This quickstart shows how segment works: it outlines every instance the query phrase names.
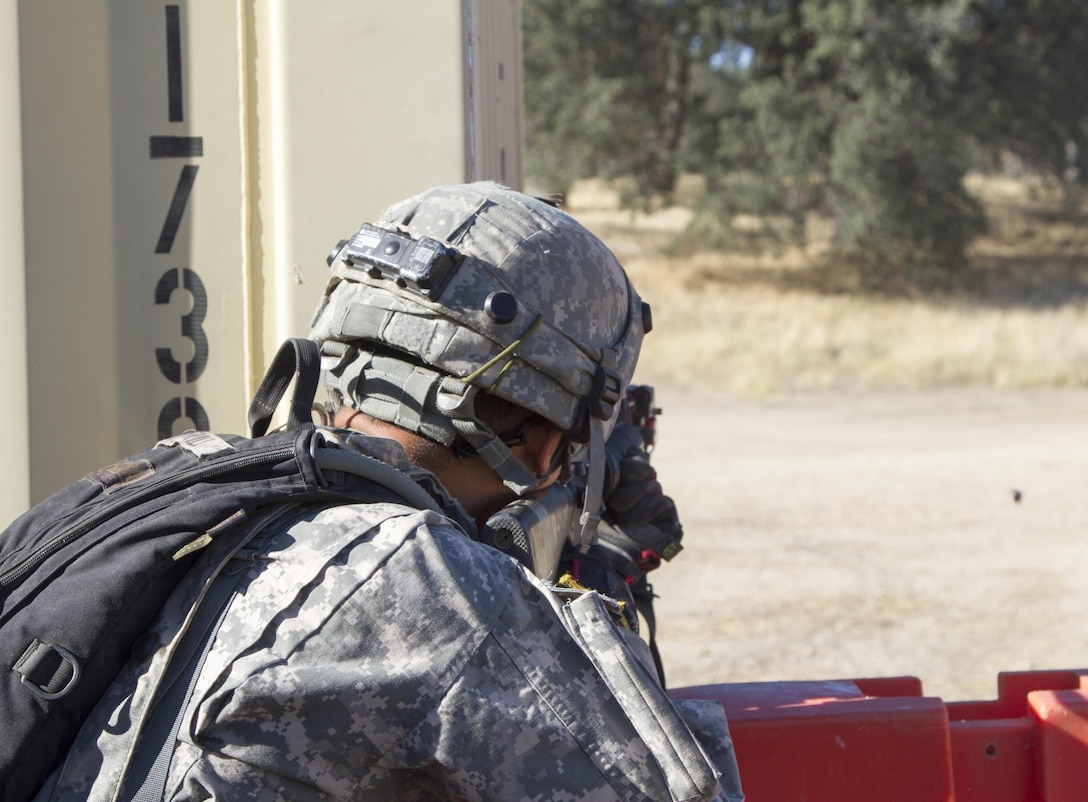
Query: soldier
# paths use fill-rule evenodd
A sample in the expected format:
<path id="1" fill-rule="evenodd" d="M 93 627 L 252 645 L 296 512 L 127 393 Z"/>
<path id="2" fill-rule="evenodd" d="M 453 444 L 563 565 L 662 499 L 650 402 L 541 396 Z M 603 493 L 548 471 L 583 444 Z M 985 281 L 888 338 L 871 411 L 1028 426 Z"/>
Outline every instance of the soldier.
<path id="1" fill-rule="evenodd" d="M 312 335 L 320 344 L 333 421 L 323 436 L 414 478 L 442 512 L 387 502 L 297 509 L 266 527 L 237 570 L 245 572 L 192 678 L 184 703 L 151 767 L 124 769 L 155 688 L 177 680 L 160 676 L 194 601 L 203 592 L 198 570 L 178 588 L 159 620 L 79 734 L 76 744 L 38 799 L 138 799 L 157 782 L 167 799 L 340 800 L 481 800 L 742 799 L 723 713 L 713 703 L 671 703 L 657 681 L 649 651 L 615 601 L 570 582 L 562 589 L 487 543 L 488 521 L 516 498 L 533 498 L 568 477 L 573 450 L 582 447 L 580 536 L 588 547 L 600 518 L 606 448 L 648 324 L 647 310 L 609 249 L 574 220 L 551 205 L 491 183 L 438 187 L 394 205 L 330 255 L 333 278 L 315 316 Z M 624 521 L 650 527 L 648 541 L 623 541 L 627 562 L 645 563 L 645 542 L 675 542 L 681 533 L 673 509 L 651 473 L 636 473 L 622 483 Z"/>

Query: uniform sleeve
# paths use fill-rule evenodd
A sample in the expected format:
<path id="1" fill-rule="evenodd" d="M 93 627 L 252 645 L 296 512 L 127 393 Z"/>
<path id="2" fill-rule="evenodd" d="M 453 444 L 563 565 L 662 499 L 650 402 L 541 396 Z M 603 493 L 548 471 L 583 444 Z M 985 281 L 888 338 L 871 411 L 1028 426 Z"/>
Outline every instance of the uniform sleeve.
<path id="1" fill-rule="evenodd" d="M 719 799 L 716 772 L 710 759 L 659 686 L 651 663 L 630 647 L 624 631 L 617 628 L 596 594 L 589 594 L 572 605 L 562 604 L 517 565 L 509 570 L 511 592 L 491 630 L 433 712 L 410 734 L 398 759 L 407 766 L 431 762 L 441 773 L 449 794 L 469 799 L 665 799 Z"/>
<path id="2" fill-rule="evenodd" d="M 743 802 L 744 798 L 735 753 L 724 710 L 719 702 L 710 700 L 673 700 L 674 704 L 692 732 L 703 746 L 713 764 L 718 770 L 720 791 L 718 799 L 722 802 Z"/>
<path id="3" fill-rule="evenodd" d="M 365 535 L 346 536 L 362 522 L 340 507 L 313 523 L 300 523 L 280 537 L 231 606 L 201 672 L 171 774 L 176 799 L 335 800 L 403 799 L 534 800 L 713 799 L 718 791 L 715 775 L 687 727 L 654 681 L 656 696 L 635 678 L 615 679 L 640 661 L 609 646 L 588 648 L 585 641 L 614 628 L 605 613 L 599 622 L 590 597 L 575 626 L 543 586 L 510 559 L 467 538 L 429 514 L 375 523 Z M 691 773 L 678 782 L 676 771 Z"/>

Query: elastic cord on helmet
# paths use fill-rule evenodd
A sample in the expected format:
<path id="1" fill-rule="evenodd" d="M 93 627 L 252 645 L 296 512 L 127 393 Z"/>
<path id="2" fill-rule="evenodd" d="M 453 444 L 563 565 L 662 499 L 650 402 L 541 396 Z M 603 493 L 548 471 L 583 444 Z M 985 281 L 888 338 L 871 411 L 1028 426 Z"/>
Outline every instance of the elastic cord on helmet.
<path id="1" fill-rule="evenodd" d="M 475 397 L 481 389 L 473 383 L 500 361 L 506 360 L 493 383 L 486 389 L 489 393 L 496 389 L 517 357 L 517 349 L 538 329 L 544 317 L 539 314 L 523 334 L 469 375 L 459 380 L 449 376 L 440 383 L 437 399 L 438 408 L 448 416 L 457 433 L 492 467 L 506 486 L 521 496 L 539 488 L 546 478 L 536 476 L 526 469 L 503 440 L 480 421 L 475 410 Z"/>
<path id="2" fill-rule="evenodd" d="M 533 334 L 543 321 L 543 314 L 538 314 L 531 325 L 522 335 L 493 357 L 482 365 L 478 369 L 461 380 L 467 384 L 472 384 L 482 376 L 493 366 L 503 359 L 507 360 L 494 381 L 487 389 L 488 392 L 494 392 L 514 362 L 517 349 Z"/>

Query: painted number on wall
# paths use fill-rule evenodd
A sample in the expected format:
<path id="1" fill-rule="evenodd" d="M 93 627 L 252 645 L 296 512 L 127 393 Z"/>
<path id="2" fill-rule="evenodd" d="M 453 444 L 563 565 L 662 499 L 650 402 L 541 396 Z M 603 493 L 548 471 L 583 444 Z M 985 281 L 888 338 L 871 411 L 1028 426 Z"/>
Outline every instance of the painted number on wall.
<path id="1" fill-rule="evenodd" d="M 205 409 L 186 386 L 195 383 L 205 370 L 209 357 L 209 346 L 203 323 L 208 305 L 207 291 L 198 273 L 189 267 L 170 267 L 161 275 L 155 288 L 154 301 L 155 305 L 169 305 L 175 292 L 187 293 L 191 303 L 180 319 L 181 336 L 191 344 L 191 354 L 185 362 L 178 361 L 171 347 L 156 347 L 155 354 L 160 374 L 178 388 L 178 395 L 165 403 L 159 413 L 157 426 L 159 439 L 172 436 L 175 423 L 186 418 L 198 429 L 211 429 Z M 199 166 L 191 161 L 203 157 L 203 138 L 198 136 L 152 135 L 149 148 L 151 159 L 184 159 L 155 249 L 155 254 L 170 254 L 197 177 Z M 173 123 L 184 122 L 181 13 L 179 5 L 165 5 L 168 102 L 168 122 Z"/>

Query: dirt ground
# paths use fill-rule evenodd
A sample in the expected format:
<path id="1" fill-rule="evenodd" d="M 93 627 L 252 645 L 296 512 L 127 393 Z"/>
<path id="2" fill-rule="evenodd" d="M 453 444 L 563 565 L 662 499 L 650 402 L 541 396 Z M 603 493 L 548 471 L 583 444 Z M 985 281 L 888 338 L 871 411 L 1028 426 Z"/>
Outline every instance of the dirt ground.
<path id="1" fill-rule="evenodd" d="M 1088 390 L 1022 391 L 966 390 L 911 394 L 813 395 L 778 401 L 749 401 L 699 396 L 658 386 L 658 445 L 651 457 L 667 490 L 677 501 L 685 528 L 685 551 L 655 574 L 659 635 L 670 686 L 739 681 L 810 680 L 909 675 L 922 678 L 925 694 L 952 700 L 994 698 L 998 671 L 1088 667 Z"/>

